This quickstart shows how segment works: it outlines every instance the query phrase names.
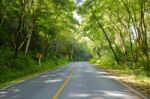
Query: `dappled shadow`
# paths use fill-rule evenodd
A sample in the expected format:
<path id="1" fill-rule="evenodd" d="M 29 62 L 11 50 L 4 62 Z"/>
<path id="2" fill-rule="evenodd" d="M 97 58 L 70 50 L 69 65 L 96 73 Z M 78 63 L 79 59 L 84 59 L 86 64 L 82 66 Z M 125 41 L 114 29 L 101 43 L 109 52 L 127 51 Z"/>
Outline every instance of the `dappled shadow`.
<path id="1" fill-rule="evenodd" d="M 39 77 L 43 78 L 47 78 L 49 76 L 47 75 L 43 75 Z"/>
<path id="2" fill-rule="evenodd" d="M 150 98 L 150 85 L 147 84 L 143 82 L 137 83 L 133 82 L 130 80 L 124 80 L 126 81 L 122 81 L 133 88 L 144 95 L 144 96 L 148 97 L 148 99 Z"/>
<path id="3" fill-rule="evenodd" d="M 44 83 L 52 83 L 61 82 L 63 80 L 61 79 L 52 79 L 50 80 L 45 80 Z"/>
<path id="4" fill-rule="evenodd" d="M 67 88 L 66 93 L 65 99 L 141 99 L 143 98 L 138 98 L 140 97 L 124 86 L 114 79 L 116 77 L 108 75 L 108 73 L 100 70 L 100 71 L 90 66 L 79 65 L 79 67 L 76 71 L 76 72 L 72 78 L 72 81 L 70 82 L 70 86 Z M 62 98 L 64 98 L 63 96 Z"/>
<path id="5" fill-rule="evenodd" d="M 1 95 L 9 93 L 6 91 L 1 91 L 0 94 Z"/>
<path id="6" fill-rule="evenodd" d="M 22 82 L 18 84 L 11 87 L 9 87 L 3 90 L 0 90 L 0 99 L 25 99 L 24 95 L 25 96 L 28 95 L 26 96 L 31 97 L 31 96 L 33 93 L 37 93 L 40 91 L 38 90 L 45 89 L 46 89 L 51 86 L 55 86 L 58 87 L 56 86 L 62 83 L 60 82 L 63 82 L 66 77 L 67 73 L 59 72 L 62 70 L 56 70 L 53 72 L 47 72 L 36 77 L 30 79 L 24 82 Z"/>
<path id="7" fill-rule="evenodd" d="M 136 96 L 134 95 L 131 95 L 127 93 L 120 91 L 113 91 L 99 90 L 92 90 L 88 92 L 70 92 L 67 97 L 69 99 L 140 99 Z"/>
<path id="8" fill-rule="evenodd" d="M 52 77 L 56 77 L 58 75 L 49 75 Z"/>
<path id="9" fill-rule="evenodd" d="M 0 98 L 5 97 L 6 96 L 8 92 L 6 91 L 0 91 Z"/>
<path id="10" fill-rule="evenodd" d="M 13 87 L 11 88 L 6 90 L 5 88 L 5 90 L 1 90 L 0 93 L 0 99 L 8 99 L 6 98 L 5 97 L 9 96 L 7 97 L 12 97 L 10 98 L 9 99 L 19 97 L 19 93 L 22 91 L 18 88 Z"/>
<path id="11" fill-rule="evenodd" d="M 91 94 L 83 93 L 81 93 L 73 92 L 69 94 L 69 97 L 72 98 L 86 98 L 91 96 Z"/>

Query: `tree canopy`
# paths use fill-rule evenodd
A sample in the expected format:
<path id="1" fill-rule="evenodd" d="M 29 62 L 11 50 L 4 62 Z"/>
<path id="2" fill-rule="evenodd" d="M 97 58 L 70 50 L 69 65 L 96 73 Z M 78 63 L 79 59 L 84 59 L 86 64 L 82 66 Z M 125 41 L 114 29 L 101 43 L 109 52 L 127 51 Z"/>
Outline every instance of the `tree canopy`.
<path id="1" fill-rule="evenodd" d="M 110 59 L 113 64 L 125 64 L 131 68 L 141 68 L 146 71 L 150 71 L 150 61 L 149 57 L 150 47 L 149 48 L 150 40 L 150 19 L 150 2 L 147 0 L 74 0 L 10 0 L 1 0 L 0 3 L 0 59 L 0 72 L 4 72 L 11 68 L 16 69 L 20 66 L 22 62 L 18 62 L 21 61 L 28 60 L 28 58 L 35 62 L 42 61 L 42 62 L 48 59 L 64 59 L 70 61 L 86 61 L 91 58 L 95 58 L 101 61 L 106 60 L 107 63 Z M 41 58 L 38 60 L 39 56 Z M 76 14 L 76 17 L 73 15 Z"/>
<path id="2" fill-rule="evenodd" d="M 94 45 L 93 49 L 96 56 L 100 58 L 101 57 L 109 55 L 109 57 L 113 55 L 115 61 L 119 64 L 125 63 L 126 64 L 130 65 L 131 67 L 135 67 L 135 66 L 144 68 L 149 71 L 150 67 L 149 62 L 149 47 L 148 45 L 150 44 L 149 39 L 149 20 L 148 20 L 150 16 L 149 10 L 149 6 L 150 2 L 147 0 L 86 0 L 83 5 L 78 7 L 78 13 L 80 13 L 83 17 L 83 21 L 82 28 L 84 32 L 84 35 L 88 36 L 94 43 Z M 143 64 L 142 66 L 140 65 Z"/>

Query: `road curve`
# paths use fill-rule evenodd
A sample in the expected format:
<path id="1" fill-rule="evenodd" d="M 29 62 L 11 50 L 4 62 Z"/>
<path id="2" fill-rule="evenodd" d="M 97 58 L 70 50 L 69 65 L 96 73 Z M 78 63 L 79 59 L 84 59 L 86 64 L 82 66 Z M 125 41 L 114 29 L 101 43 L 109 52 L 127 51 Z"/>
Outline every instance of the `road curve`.
<path id="1" fill-rule="evenodd" d="M 136 94 L 126 87 L 115 80 L 105 72 L 101 70 L 98 70 L 92 65 L 87 62 L 73 62 L 71 63 L 66 65 L 60 68 L 56 69 L 55 70 L 46 72 L 38 76 L 23 82 L 10 87 L 2 90 L 0 90 L 0 99 L 144 99 Z"/>

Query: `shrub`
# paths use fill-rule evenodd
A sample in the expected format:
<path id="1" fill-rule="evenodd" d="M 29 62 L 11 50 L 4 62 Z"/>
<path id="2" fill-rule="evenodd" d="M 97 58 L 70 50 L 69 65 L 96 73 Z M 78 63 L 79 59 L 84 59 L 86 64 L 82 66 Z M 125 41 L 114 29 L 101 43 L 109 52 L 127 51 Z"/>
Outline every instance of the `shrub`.
<path id="1" fill-rule="evenodd" d="M 10 69 L 10 61 L 13 57 L 11 56 L 13 56 L 13 52 L 10 50 L 6 48 L 7 49 L 2 49 L 1 47 L 0 54 L 0 74 L 3 72 L 8 71 L 6 70 Z"/>

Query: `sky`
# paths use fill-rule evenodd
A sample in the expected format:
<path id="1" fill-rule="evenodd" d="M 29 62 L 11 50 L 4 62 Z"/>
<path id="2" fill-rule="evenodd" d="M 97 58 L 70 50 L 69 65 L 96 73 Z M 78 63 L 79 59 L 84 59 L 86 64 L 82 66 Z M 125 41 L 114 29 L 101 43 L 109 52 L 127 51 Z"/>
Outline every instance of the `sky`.
<path id="1" fill-rule="evenodd" d="M 81 21 L 81 16 L 76 12 L 78 11 L 73 11 L 73 17 L 77 20 L 78 20 L 80 24 L 82 20 Z M 83 4 L 85 0 L 74 0 L 77 6 L 82 6 L 82 4 Z"/>
<path id="2" fill-rule="evenodd" d="M 75 0 L 76 4 L 78 5 L 82 5 L 83 4 L 85 0 Z"/>
<path id="3" fill-rule="evenodd" d="M 76 12 L 78 11 L 73 11 L 73 16 L 80 24 L 81 22 L 81 16 Z"/>

